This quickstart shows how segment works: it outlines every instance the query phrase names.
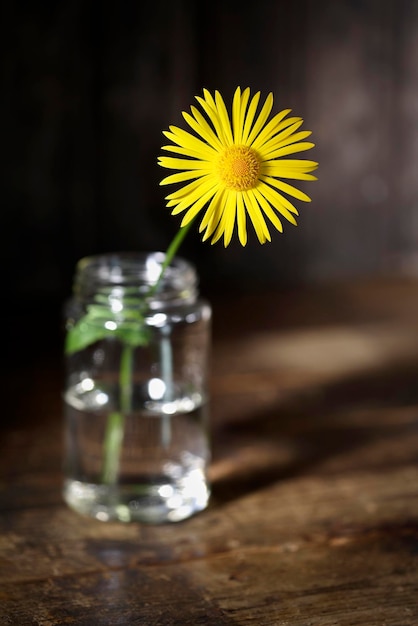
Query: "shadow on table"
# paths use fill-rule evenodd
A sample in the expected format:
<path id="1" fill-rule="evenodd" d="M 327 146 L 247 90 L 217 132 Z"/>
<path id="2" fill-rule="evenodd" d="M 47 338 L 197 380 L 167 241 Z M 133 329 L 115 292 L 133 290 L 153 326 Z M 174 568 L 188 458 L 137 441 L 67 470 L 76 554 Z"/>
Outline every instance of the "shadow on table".
<path id="1" fill-rule="evenodd" d="M 418 362 L 407 362 L 365 373 L 294 395 L 243 421 L 219 426 L 214 433 L 213 498 L 215 503 L 227 502 L 283 480 L 310 472 L 316 473 L 381 466 L 387 467 L 406 462 L 408 453 L 415 460 L 418 452 Z M 381 450 L 371 454 L 368 443 L 389 440 L 390 458 L 385 457 Z M 397 438 L 398 443 L 394 447 L 390 442 Z M 402 435 L 404 444 L 398 444 Z"/>

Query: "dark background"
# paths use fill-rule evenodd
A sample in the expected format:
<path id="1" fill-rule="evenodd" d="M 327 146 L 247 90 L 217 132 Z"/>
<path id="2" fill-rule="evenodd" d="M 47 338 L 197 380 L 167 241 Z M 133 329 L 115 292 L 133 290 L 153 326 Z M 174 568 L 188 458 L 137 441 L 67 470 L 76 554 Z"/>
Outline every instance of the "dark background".
<path id="1" fill-rule="evenodd" d="M 1 9 L 2 71 L 1 113 L 3 160 L 1 253 L 3 296 L 8 299 L 2 315 L 10 326 L 11 319 L 56 316 L 70 289 L 74 264 L 81 256 L 106 251 L 166 249 L 180 222 L 164 207 L 164 190 L 158 184 L 164 173 L 156 164 L 163 142 L 162 130 L 174 123 L 184 125 L 180 111 L 188 109 L 203 87 L 220 90 L 229 102 L 237 85 L 275 94 L 274 112 L 287 107 L 305 119 L 305 128 L 312 130 L 317 146 L 307 157 L 320 160 L 319 181 L 305 187 L 314 200 L 311 204 L 296 203 L 301 212 L 298 229 L 288 224 L 283 235 L 273 231 L 272 243 L 260 246 L 251 235 L 248 246 L 202 243 L 196 230 L 189 234 L 181 253 L 195 262 L 201 275 L 203 291 L 293 287 L 303 284 L 415 272 L 418 224 L 418 0 L 337 0 L 259 1 L 248 5 L 234 0 L 195 1 L 191 0 L 99 2 L 80 0 L 32 2 L 19 0 L 5 3 Z"/>

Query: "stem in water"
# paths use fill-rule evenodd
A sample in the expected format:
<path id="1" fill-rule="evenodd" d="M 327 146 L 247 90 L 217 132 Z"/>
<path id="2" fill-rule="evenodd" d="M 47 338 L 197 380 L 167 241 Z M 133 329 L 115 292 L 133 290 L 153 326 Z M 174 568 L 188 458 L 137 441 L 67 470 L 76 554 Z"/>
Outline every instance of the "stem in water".
<path id="1" fill-rule="evenodd" d="M 116 484 L 118 480 L 120 460 L 124 436 L 125 418 L 132 410 L 132 392 L 133 382 L 132 378 L 134 349 L 128 345 L 124 345 L 122 350 L 119 379 L 120 397 L 120 411 L 116 411 L 109 414 L 106 426 L 102 479 L 104 484 L 112 485 Z M 173 395 L 173 366 L 171 344 L 168 336 L 164 336 L 161 341 L 161 374 L 166 386 L 166 400 L 171 402 Z M 190 228 L 194 220 L 178 230 L 167 250 L 158 279 L 150 288 L 146 298 L 152 297 L 158 289 L 166 269 L 173 259 Z M 171 430 L 170 415 L 164 415 L 162 423 L 162 445 L 168 448 L 171 438 Z"/>
<path id="2" fill-rule="evenodd" d="M 107 420 L 104 444 L 104 454 L 102 480 L 104 484 L 116 484 L 118 479 L 120 459 L 124 434 L 124 426 L 125 416 L 131 411 L 132 405 L 132 382 L 133 360 L 133 349 L 130 345 L 125 345 L 122 350 L 119 379 L 120 397 L 120 411 L 110 413 Z"/>

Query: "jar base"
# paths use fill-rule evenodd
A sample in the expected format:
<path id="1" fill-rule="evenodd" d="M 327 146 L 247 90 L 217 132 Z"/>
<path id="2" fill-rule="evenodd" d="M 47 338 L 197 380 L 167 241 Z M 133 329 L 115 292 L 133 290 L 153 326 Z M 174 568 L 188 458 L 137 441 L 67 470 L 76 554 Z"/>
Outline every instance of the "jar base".
<path id="1" fill-rule="evenodd" d="M 203 510 L 208 506 L 210 491 L 202 472 L 176 483 L 171 481 L 161 481 L 144 484 L 114 485 L 108 485 L 89 483 L 69 479 L 64 482 L 63 497 L 69 507 L 81 514 L 103 521 L 136 522 L 156 524 L 182 521 Z"/>

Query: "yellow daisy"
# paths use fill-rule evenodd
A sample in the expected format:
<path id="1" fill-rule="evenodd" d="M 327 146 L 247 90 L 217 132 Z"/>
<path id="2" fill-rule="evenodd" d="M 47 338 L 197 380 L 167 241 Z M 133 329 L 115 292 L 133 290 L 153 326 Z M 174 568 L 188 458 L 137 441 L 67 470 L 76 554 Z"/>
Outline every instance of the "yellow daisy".
<path id="1" fill-rule="evenodd" d="M 160 156 L 159 161 L 160 166 L 180 171 L 163 179 L 160 184 L 187 183 L 166 197 L 167 207 L 172 208 L 173 215 L 186 211 L 180 226 L 185 227 L 206 207 L 199 229 L 204 232 L 203 241 L 211 237 L 212 245 L 223 236 L 225 247 L 230 243 L 236 222 L 240 242 L 245 247 L 247 240 L 247 213 L 261 244 L 271 240 L 265 217 L 269 220 L 278 231 L 283 232 L 283 227 L 279 215 L 295 225 L 298 211 L 284 194 L 305 202 L 310 202 L 309 196 L 282 179 L 317 180 L 311 173 L 319 164 L 305 159 L 291 159 L 283 157 L 310 149 L 315 145 L 305 140 L 311 135 L 311 131 L 299 131 L 303 121 L 301 117 L 287 117 L 291 109 L 280 111 L 268 121 L 273 105 L 273 94 L 269 93 L 256 118 L 260 95 L 259 91 L 250 99 L 250 89 L 246 88 L 242 93 L 239 86 L 235 92 L 232 105 L 232 123 L 221 94 L 216 90 L 214 98 L 208 90 L 203 90 L 203 97 L 196 97 L 205 115 L 196 106 L 191 106 L 191 114 L 183 111 L 183 117 L 195 134 L 173 126 L 163 133 L 174 145 L 163 146 L 163 150 L 175 153 L 181 157 Z"/>

